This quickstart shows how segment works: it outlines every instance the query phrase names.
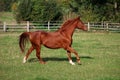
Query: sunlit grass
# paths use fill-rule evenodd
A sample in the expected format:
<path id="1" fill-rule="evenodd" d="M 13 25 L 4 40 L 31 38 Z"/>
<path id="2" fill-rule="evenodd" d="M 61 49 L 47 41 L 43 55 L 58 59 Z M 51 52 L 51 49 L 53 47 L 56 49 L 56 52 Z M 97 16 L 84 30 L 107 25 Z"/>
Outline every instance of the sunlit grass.
<path id="1" fill-rule="evenodd" d="M 78 65 L 75 61 L 76 61 L 74 54 L 73 56 L 72 54 L 73 60 L 76 64 L 75 66 L 70 65 L 68 62 L 67 58 L 66 51 L 62 49 L 54 50 L 43 47 L 42 48 L 41 53 L 42 57 L 46 62 L 47 60 L 47 64 L 44 65 L 40 64 L 39 63 L 36 57 L 35 52 L 36 51 L 33 51 L 28 60 L 27 63 L 23 64 L 22 61 L 24 54 L 21 54 L 18 44 L 18 37 L 20 33 L 1 33 L 0 36 L 0 79 L 3 80 L 119 80 L 120 78 L 120 34 L 118 33 L 80 33 L 78 32 L 74 34 L 73 39 L 73 46 L 72 46 L 79 54 L 79 55 L 81 58 L 82 65 Z M 27 45 L 26 52 L 29 47 L 31 45 Z"/>
<path id="2" fill-rule="evenodd" d="M 15 18 L 12 12 L 0 12 L 0 21 L 2 22 L 6 22 L 11 24 L 12 23 L 16 23 L 16 22 Z"/>

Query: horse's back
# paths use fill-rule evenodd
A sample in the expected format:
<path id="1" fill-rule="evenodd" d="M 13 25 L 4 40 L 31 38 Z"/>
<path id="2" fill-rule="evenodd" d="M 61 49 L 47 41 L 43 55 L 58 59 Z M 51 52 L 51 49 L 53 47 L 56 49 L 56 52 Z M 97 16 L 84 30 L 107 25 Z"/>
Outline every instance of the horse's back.
<path id="1" fill-rule="evenodd" d="M 53 37 L 54 38 L 52 33 L 51 32 L 39 31 L 33 31 L 35 32 L 30 32 L 30 33 L 29 37 L 31 42 L 37 44 L 37 43 L 42 44 L 43 44 L 44 41 L 49 40 L 51 41 Z"/>
<path id="2" fill-rule="evenodd" d="M 29 38 L 31 43 L 36 44 L 40 44 L 40 40 L 42 40 L 40 38 L 42 31 L 33 31 L 35 32 L 30 32 Z"/>

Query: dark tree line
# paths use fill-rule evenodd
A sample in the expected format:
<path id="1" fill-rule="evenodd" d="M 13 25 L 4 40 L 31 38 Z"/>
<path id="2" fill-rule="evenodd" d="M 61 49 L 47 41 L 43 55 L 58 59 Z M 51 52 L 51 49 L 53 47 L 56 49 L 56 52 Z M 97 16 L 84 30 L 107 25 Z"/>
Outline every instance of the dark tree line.
<path id="1" fill-rule="evenodd" d="M 12 11 L 14 14 L 17 21 L 27 20 L 32 21 L 39 21 L 37 20 L 44 21 L 49 21 L 64 20 L 75 17 L 79 15 L 81 16 L 82 20 L 86 21 L 107 21 L 120 22 L 120 0 L 0 0 L 0 11 Z"/>

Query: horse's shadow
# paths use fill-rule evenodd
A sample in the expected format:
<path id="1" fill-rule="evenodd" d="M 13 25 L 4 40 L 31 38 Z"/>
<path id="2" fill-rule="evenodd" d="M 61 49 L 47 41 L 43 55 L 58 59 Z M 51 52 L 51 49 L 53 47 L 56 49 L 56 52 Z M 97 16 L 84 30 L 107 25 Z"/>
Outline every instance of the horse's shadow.
<path id="1" fill-rule="evenodd" d="M 68 61 L 68 60 L 67 56 L 66 58 L 52 57 L 45 57 L 43 58 L 42 58 L 45 62 L 50 61 Z M 40 61 L 36 58 L 32 58 L 27 61 L 29 62 L 36 62 Z M 93 57 L 87 56 L 81 56 L 80 58 L 91 59 L 95 59 Z M 76 61 L 76 57 L 72 57 L 72 60 L 75 61 Z"/>

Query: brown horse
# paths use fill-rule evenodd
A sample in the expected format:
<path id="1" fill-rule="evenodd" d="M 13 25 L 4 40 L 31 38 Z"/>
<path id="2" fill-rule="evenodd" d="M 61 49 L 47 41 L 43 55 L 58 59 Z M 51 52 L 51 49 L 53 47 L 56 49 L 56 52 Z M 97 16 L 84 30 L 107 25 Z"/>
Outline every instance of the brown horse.
<path id="1" fill-rule="evenodd" d="M 41 45 L 43 45 L 48 48 L 55 49 L 62 48 L 66 50 L 67 52 L 68 57 L 69 61 L 70 64 L 75 65 L 72 60 L 71 55 L 71 53 L 74 53 L 77 59 L 77 61 L 80 65 L 80 59 L 77 52 L 71 47 L 72 43 L 72 38 L 73 32 L 74 32 L 76 28 L 84 30 L 87 30 L 87 28 L 84 24 L 80 19 L 80 17 L 77 17 L 77 18 L 70 20 L 66 21 L 61 27 L 61 28 L 54 32 L 37 31 L 33 32 L 25 32 L 20 35 L 19 41 L 19 45 L 22 52 L 24 52 L 25 45 L 28 40 L 30 40 L 31 44 L 32 44 L 23 60 L 23 64 L 24 63 L 26 62 L 28 57 L 33 50 L 35 49 L 36 51 L 36 55 L 39 60 L 41 64 L 45 64 L 45 63 L 42 59 L 40 55 Z"/>

